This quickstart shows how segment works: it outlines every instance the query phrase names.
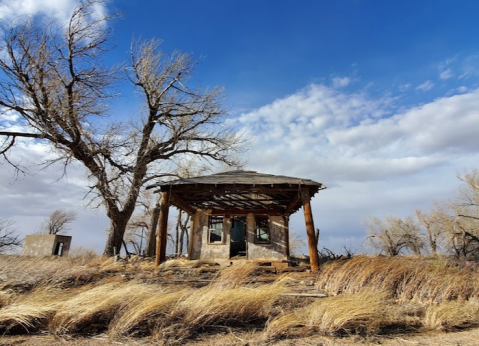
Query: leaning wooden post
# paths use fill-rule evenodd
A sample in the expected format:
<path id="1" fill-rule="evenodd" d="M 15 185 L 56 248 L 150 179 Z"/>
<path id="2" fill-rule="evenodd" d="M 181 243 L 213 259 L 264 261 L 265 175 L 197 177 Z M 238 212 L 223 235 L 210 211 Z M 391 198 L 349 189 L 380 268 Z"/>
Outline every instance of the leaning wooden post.
<path id="1" fill-rule="evenodd" d="M 317 243 L 311 206 L 310 202 L 311 198 L 308 189 L 302 189 L 301 194 L 304 212 L 309 251 L 310 255 L 310 263 L 312 272 L 317 272 L 319 269 L 319 259 L 317 249 Z"/>
<path id="2" fill-rule="evenodd" d="M 168 221 L 169 205 L 170 193 L 167 191 L 161 193 L 162 198 L 161 202 L 159 219 L 158 226 L 157 238 L 156 251 L 156 258 L 155 263 L 156 267 L 157 267 L 166 260 L 167 231 Z"/>

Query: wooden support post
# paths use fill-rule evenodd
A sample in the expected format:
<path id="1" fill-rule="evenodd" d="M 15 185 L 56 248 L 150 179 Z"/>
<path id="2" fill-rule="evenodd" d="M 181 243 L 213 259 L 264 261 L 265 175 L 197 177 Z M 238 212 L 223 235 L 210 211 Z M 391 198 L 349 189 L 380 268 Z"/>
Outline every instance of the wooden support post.
<path id="1" fill-rule="evenodd" d="M 308 240 L 308 244 L 310 256 L 310 260 L 311 268 L 312 272 L 317 272 L 319 269 L 319 258 L 317 248 L 317 241 L 316 237 L 312 212 L 310 201 L 311 200 L 310 195 L 308 189 L 302 189 L 301 192 L 303 207 L 304 211 L 306 228 Z"/>
<path id="2" fill-rule="evenodd" d="M 284 215 L 283 220 L 284 226 L 283 224 L 284 229 L 284 233 L 285 249 L 286 258 L 289 262 L 290 258 L 290 250 L 289 224 L 289 215 Z"/>
<path id="3" fill-rule="evenodd" d="M 166 260 L 167 229 L 168 223 L 169 203 L 170 193 L 167 191 L 161 193 L 162 199 L 160 209 L 160 213 L 159 217 L 157 237 L 156 252 L 156 258 L 155 263 L 156 267 L 157 267 Z"/>

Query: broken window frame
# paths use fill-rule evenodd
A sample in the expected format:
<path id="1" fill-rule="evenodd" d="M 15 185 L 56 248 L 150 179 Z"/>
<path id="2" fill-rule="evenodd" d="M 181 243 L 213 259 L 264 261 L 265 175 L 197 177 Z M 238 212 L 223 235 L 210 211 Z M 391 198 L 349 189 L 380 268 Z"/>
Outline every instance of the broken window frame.
<path id="1" fill-rule="evenodd" d="M 271 244 L 271 230 L 269 216 L 267 215 L 255 215 L 255 221 L 254 242 L 257 244 Z M 265 234 L 267 237 L 267 239 L 265 239 Z"/>
<path id="2" fill-rule="evenodd" d="M 225 219 L 223 215 L 210 215 L 208 219 L 208 244 L 218 245 L 222 245 L 225 244 L 224 223 Z M 213 235 L 221 238 L 218 240 L 212 240 L 212 235 Z"/>

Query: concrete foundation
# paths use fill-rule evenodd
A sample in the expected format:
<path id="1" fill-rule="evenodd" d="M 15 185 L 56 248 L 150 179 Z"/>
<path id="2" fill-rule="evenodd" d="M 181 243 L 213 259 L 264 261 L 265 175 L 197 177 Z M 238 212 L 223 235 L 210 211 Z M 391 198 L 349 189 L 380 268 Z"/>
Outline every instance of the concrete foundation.
<path id="1" fill-rule="evenodd" d="M 27 235 L 25 238 L 22 253 L 22 255 L 29 256 L 50 256 L 54 255 L 58 256 L 62 256 L 67 254 L 70 248 L 72 236 L 68 236 L 47 234 L 45 235 Z"/>

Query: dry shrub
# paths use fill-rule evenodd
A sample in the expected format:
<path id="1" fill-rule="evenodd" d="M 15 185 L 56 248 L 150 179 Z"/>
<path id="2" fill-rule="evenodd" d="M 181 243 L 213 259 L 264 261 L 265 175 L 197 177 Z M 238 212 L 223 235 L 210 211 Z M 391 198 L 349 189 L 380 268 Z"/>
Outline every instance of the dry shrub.
<path id="1" fill-rule="evenodd" d="M 381 327 L 388 326 L 399 322 L 399 317 L 385 292 L 369 290 L 364 290 L 363 292 L 352 294 L 346 294 L 334 297 L 323 298 L 301 309 L 288 312 L 271 320 L 267 327 L 267 334 L 270 336 L 284 336 L 306 334 L 317 331 L 323 334 L 334 335 L 348 333 L 359 333 L 366 334 L 377 333 Z"/>
<path id="2" fill-rule="evenodd" d="M 215 287 L 220 289 L 223 288 L 235 288 L 248 283 L 251 279 L 251 275 L 258 269 L 258 265 L 256 263 L 249 261 L 235 261 L 234 264 L 228 267 L 221 269 L 216 279 Z"/>
<path id="3" fill-rule="evenodd" d="M 439 305 L 428 306 L 423 321 L 423 325 L 428 328 L 440 330 L 447 330 L 447 331 L 459 328 L 471 327 L 479 325 L 479 300 L 475 299 L 466 302 L 456 301 L 445 302 Z"/>
<path id="4" fill-rule="evenodd" d="M 52 287 L 46 286 L 34 290 L 28 294 L 22 295 L 18 295 L 16 299 L 8 305 L 0 309 L 0 330 L 8 331 L 13 328 L 22 327 L 27 331 L 35 329 L 44 324 L 46 324 L 56 311 L 61 301 L 68 298 L 68 295 L 61 292 Z"/>
<path id="5" fill-rule="evenodd" d="M 475 297 L 479 297 L 479 277 L 478 273 L 448 265 L 439 259 L 409 256 L 386 257 L 382 256 L 356 256 L 351 259 L 326 264 L 322 267 L 316 283 L 316 287 L 325 290 L 330 294 L 349 293 L 359 292 L 366 287 L 370 287 L 387 292 L 401 301 L 406 301 L 414 298 L 423 302 L 434 302 L 438 303 L 446 301 L 460 299 L 465 300 Z"/>

